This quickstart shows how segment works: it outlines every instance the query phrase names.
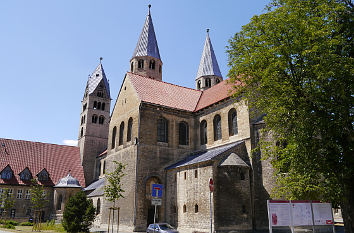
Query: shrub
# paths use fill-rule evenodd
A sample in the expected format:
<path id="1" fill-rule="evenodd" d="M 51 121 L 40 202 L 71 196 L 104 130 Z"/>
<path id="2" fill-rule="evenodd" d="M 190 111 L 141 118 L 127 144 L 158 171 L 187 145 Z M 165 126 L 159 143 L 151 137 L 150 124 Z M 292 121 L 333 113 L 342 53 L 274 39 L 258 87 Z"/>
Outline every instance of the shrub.
<path id="1" fill-rule="evenodd" d="M 12 220 L 8 220 L 8 222 L 7 220 L 5 225 L 9 224 L 15 226 L 19 225 L 20 224 L 16 221 Z"/>
<path id="2" fill-rule="evenodd" d="M 24 222 L 20 223 L 20 226 L 33 226 L 33 223 L 29 222 Z"/>
<path id="3" fill-rule="evenodd" d="M 64 209 L 62 225 L 66 231 L 71 233 L 82 232 L 89 232 L 89 228 L 91 225 L 95 217 L 95 209 L 91 200 L 88 200 L 84 192 L 80 191 L 70 198 Z"/>
<path id="4" fill-rule="evenodd" d="M 6 224 L 1 226 L 2 228 L 11 229 L 15 229 L 15 226 L 11 224 L 7 223 Z"/>

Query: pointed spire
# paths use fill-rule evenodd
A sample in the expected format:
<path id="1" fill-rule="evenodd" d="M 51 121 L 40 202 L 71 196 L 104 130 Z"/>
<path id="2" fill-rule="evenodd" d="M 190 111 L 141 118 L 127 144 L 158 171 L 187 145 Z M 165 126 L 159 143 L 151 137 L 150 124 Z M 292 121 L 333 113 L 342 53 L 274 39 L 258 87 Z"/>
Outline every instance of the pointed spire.
<path id="1" fill-rule="evenodd" d="M 93 93 L 97 87 L 99 83 L 103 80 L 107 93 L 109 99 L 110 97 L 110 91 L 109 84 L 104 71 L 102 63 L 103 58 L 101 56 L 100 58 L 100 62 L 98 66 L 96 68 L 94 72 L 90 75 L 87 83 L 88 93 L 89 94 Z"/>
<path id="2" fill-rule="evenodd" d="M 159 52 L 158 46 L 154 29 L 150 12 L 150 9 L 151 5 L 149 5 L 148 15 L 147 15 L 144 26 L 139 38 L 137 45 L 133 54 L 133 57 L 144 56 L 150 56 L 158 59 L 161 60 Z"/>
<path id="3" fill-rule="evenodd" d="M 217 76 L 222 77 L 218 64 L 210 39 L 209 34 L 209 29 L 207 29 L 207 33 L 203 51 L 201 58 L 200 63 L 198 70 L 197 77 L 198 78 L 202 76 L 213 75 Z"/>

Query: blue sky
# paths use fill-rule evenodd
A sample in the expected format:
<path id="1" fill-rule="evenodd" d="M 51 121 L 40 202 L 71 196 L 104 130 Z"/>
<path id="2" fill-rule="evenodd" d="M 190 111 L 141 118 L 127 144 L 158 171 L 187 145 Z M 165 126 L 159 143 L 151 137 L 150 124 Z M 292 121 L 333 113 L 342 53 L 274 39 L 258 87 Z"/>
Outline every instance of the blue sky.
<path id="1" fill-rule="evenodd" d="M 210 28 L 210 36 L 222 74 L 225 78 L 228 72 L 226 48 L 229 39 L 256 14 L 264 13 L 264 8 L 269 0 L 255 0 L 251 1 L 231 0 L 212 1 L 208 0 L 178 1 L 154 0 L 149 1 L 137 0 L 124 1 L 120 0 L 59 0 L 55 1 L 41 0 L 12 0 L 1 2 L 0 27 L 0 98 L 1 102 L 0 115 L 0 137 L 61 144 L 66 140 L 76 140 L 78 136 L 80 119 L 81 102 L 88 76 L 99 63 L 99 57 L 103 56 L 103 66 L 110 83 L 113 105 L 117 96 L 124 75 L 129 68 L 129 63 L 145 20 L 148 4 L 152 5 L 151 12 L 163 64 L 163 81 L 193 88 L 206 34 L 206 28 Z"/>

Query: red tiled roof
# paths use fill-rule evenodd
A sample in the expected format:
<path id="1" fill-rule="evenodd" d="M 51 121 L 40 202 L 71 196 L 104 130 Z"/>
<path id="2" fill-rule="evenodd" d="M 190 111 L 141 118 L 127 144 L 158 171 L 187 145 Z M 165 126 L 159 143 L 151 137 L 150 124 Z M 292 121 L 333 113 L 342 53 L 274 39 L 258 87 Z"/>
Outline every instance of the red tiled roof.
<path id="1" fill-rule="evenodd" d="M 37 142 L 7 139 L 0 138 L 0 172 L 9 164 L 13 172 L 13 178 L 9 180 L 4 180 L 0 178 L 0 184 L 30 184 L 27 182 L 23 182 L 20 178 L 18 174 L 27 167 L 28 167 L 34 178 L 36 178 L 36 175 L 45 168 L 49 174 L 50 181 L 41 184 L 48 185 L 56 185 L 60 179 L 66 176 L 70 170 L 71 175 L 77 179 L 82 187 L 85 187 L 85 184 L 83 168 L 80 161 L 80 152 L 79 147 L 59 145 Z"/>
<path id="2" fill-rule="evenodd" d="M 141 101 L 177 109 L 189 111 L 193 111 L 195 108 L 201 95 L 201 91 L 172 84 L 161 81 L 156 80 L 135 74 L 128 72 L 127 75 L 130 79 Z"/>
<path id="3" fill-rule="evenodd" d="M 198 111 L 213 104 L 230 97 L 232 89 L 232 84 L 231 84 L 226 80 L 225 80 L 221 82 L 204 91 L 203 92 L 199 101 L 194 111 Z"/>
<path id="4" fill-rule="evenodd" d="M 128 72 L 127 76 L 131 81 L 141 101 L 159 105 L 182 110 L 193 112 L 198 111 L 204 108 L 216 103 L 229 97 L 232 89 L 232 85 L 225 80 L 216 85 L 213 86 L 205 91 L 201 91 L 172 84 L 161 81 L 156 80 L 139 75 Z"/>

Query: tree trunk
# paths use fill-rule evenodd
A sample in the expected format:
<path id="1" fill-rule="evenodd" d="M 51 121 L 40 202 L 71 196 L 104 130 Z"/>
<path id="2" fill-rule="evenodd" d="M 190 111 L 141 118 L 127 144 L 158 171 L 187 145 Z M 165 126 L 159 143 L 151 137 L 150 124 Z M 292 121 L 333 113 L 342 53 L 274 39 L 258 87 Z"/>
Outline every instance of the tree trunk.
<path id="1" fill-rule="evenodd" d="M 350 178 L 345 185 L 343 203 L 341 207 L 342 209 L 342 216 L 344 221 L 344 225 L 345 233 L 354 233 L 354 181 Z"/>

